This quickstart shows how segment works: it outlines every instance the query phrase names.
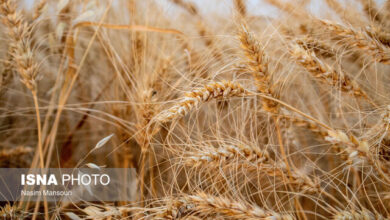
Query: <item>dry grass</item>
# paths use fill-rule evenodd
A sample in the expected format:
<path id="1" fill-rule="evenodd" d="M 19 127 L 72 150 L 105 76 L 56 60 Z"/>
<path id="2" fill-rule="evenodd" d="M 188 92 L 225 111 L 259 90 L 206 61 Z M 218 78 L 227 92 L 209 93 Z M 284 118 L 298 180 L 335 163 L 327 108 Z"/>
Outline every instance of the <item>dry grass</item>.
<path id="1" fill-rule="evenodd" d="M 10 218 L 25 217 L 40 219 L 74 219 L 85 217 L 92 219 L 380 219 L 390 218 L 390 74 L 390 0 L 382 5 L 373 0 L 356 2 L 324 0 L 321 11 L 309 11 L 311 0 L 293 1 L 269 0 L 260 3 L 277 11 L 278 17 L 268 17 L 254 13 L 253 1 L 233 0 L 220 4 L 212 1 L 200 4 L 192 0 L 142 1 L 131 0 L 105 1 L 52 1 L 44 0 L 34 1 L 33 8 L 27 8 L 18 1 L 1 0 L 1 34 L 2 38 L 0 68 L 0 163 L 2 167 L 72 167 L 89 163 L 110 167 L 131 167 L 136 169 L 137 177 L 130 185 L 139 187 L 133 202 L 64 204 L 15 202 L 1 203 L 0 215 Z M 224 13 L 212 12 L 213 4 Z M 91 152 L 96 143 L 105 144 Z"/>

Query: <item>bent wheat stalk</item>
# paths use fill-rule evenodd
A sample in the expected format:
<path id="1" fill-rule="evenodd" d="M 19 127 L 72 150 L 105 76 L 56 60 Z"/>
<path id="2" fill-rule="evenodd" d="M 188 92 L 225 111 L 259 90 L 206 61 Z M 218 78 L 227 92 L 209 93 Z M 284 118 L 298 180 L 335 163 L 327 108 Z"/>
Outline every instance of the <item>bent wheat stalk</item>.
<path id="1" fill-rule="evenodd" d="M 250 95 L 254 95 L 249 91 L 245 90 L 239 83 L 227 81 L 221 81 L 223 82 L 212 83 L 208 84 L 202 88 L 199 88 L 185 94 L 185 97 L 178 103 L 169 109 L 164 111 L 157 117 L 157 121 L 162 122 L 167 122 L 173 119 L 181 117 L 187 114 L 193 109 L 198 106 L 202 103 L 206 102 L 212 99 L 224 98 L 237 97 L 241 97 Z"/>

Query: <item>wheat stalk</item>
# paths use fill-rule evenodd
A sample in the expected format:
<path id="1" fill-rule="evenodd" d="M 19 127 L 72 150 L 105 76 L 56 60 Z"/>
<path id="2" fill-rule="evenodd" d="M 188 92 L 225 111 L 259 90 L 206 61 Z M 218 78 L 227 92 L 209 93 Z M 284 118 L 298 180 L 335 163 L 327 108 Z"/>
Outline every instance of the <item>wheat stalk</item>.
<path id="1" fill-rule="evenodd" d="M 173 3 L 181 7 L 187 11 L 189 13 L 196 16 L 198 15 L 198 10 L 196 6 L 192 3 L 187 1 L 179 0 L 171 0 Z"/>
<path id="2" fill-rule="evenodd" d="M 200 166 L 204 168 L 210 167 L 213 171 L 215 166 L 221 166 L 229 170 L 228 166 L 241 166 L 246 170 L 256 172 L 260 175 L 263 174 L 274 177 L 278 177 L 299 189 L 300 190 L 311 194 L 321 192 L 321 187 L 318 179 L 313 179 L 301 172 L 294 170 L 287 170 L 285 164 L 273 161 L 270 157 L 267 151 L 260 150 L 253 147 L 242 145 L 225 145 L 219 148 L 209 147 L 203 148 L 199 151 L 189 153 L 184 159 L 184 163 L 189 166 L 196 168 Z"/>
<path id="3" fill-rule="evenodd" d="M 347 219 L 354 220 L 382 220 L 386 219 L 382 216 L 378 214 L 374 214 L 368 210 L 357 211 L 353 210 L 344 210 L 346 211 L 341 211 L 336 214 L 333 216 L 333 220 L 343 220 Z"/>
<path id="4" fill-rule="evenodd" d="M 47 5 L 47 0 L 40 0 L 34 9 L 33 20 L 35 20 L 39 18 L 44 12 L 45 9 Z"/>
<path id="5" fill-rule="evenodd" d="M 0 97 L 4 94 L 5 86 L 11 82 L 13 77 L 12 70 L 12 64 L 11 66 L 12 61 L 11 57 L 8 53 L 7 59 L 8 60 L 4 61 L 2 72 L 0 75 Z"/>
<path id="6" fill-rule="evenodd" d="M 212 147 L 205 147 L 198 151 L 189 153 L 189 155 L 185 157 L 185 163 L 196 167 L 202 164 L 217 163 L 217 164 L 226 163 L 231 163 L 237 160 L 240 164 L 242 161 L 246 161 L 254 163 L 262 163 L 269 160 L 269 155 L 267 151 L 263 151 L 256 148 L 244 145 L 224 145 L 218 148 Z"/>
<path id="7" fill-rule="evenodd" d="M 310 36 L 305 36 L 302 38 L 296 39 L 295 42 L 299 45 L 306 50 L 310 51 L 310 50 L 314 51 L 315 54 L 322 57 L 327 58 L 334 57 L 336 54 L 336 52 L 334 48 L 326 42 L 312 37 Z"/>
<path id="8" fill-rule="evenodd" d="M 371 33 L 367 30 L 363 30 L 359 31 L 355 30 L 352 28 L 348 28 L 340 24 L 327 20 L 320 20 L 324 27 L 332 32 L 338 36 L 345 39 L 345 43 L 352 47 L 358 48 L 368 52 L 373 56 L 375 61 L 380 62 L 386 64 L 390 64 L 390 53 L 389 48 L 383 45 L 374 38 L 370 37 Z"/>
<path id="9" fill-rule="evenodd" d="M 15 68 L 16 68 L 21 78 L 22 83 L 31 91 L 33 98 L 36 116 L 38 142 L 37 146 L 38 150 L 36 155 L 39 154 L 40 162 L 40 167 L 44 169 L 44 158 L 42 142 L 42 132 L 37 89 L 36 80 L 38 73 L 38 65 L 35 61 L 33 52 L 29 45 L 30 41 L 30 37 L 31 26 L 25 21 L 21 12 L 16 9 L 16 6 L 12 0 L 0 0 L 0 11 L 2 15 L 2 21 L 8 30 L 8 34 L 10 37 L 10 53 L 13 59 Z M 45 219 L 49 219 L 48 206 L 45 196 L 44 199 Z M 37 211 L 39 207 L 39 203 L 37 201 L 35 208 L 33 218 L 34 220 L 36 217 Z"/>
<path id="10" fill-rule="evenodd" d="M 234 0 L 234 5 L 235 9 L 242 18 L 243 18 L 247 15 L 247 11 L 245 3 L 247 2 L 244 0 Z"/>
<path id="11" fill-rule="evenodd" d="M 11 44 L 10 49 L 10 53 L 14 61 L 14 65 L 20 74 L 22 83 L 32 92 L 33 96 L 37 119 L 38 135 L 38 147 L 39 153 L 41 160 L 41 167 L 43 167 L 44 161 L 42 148 L 41 133 L 41 127 L 39 109 L 37 93 L 36 82 L 36 77 L 38 73 L 38 66 L 35 62 L 33 53 L 29 45 L 30 30 L 30 26 L 24 20 L 23 16 L 20 11 L 17 11 L 15 6 L 12 1 L 8 0 L 0 0 L 1 6 L 2 21 L 6 25 L 8 29 L 8 33 L 10 37 Z"/>
<path id="12" fill-rule="evenodd" d="M 369 156 L 369 146 L 367 142 L 365 141 L 359 141 L 355 136 L 351 135 L 349 136 L 342 131 L 340 130 L 328 130 L 328 136 L 324 139 L 332 143 L 339 144 L 339 146 L 349 154 L 349 158 L 354 158 L 358 156 L 367 157 Z"/>
<path id="13" fill-rule="evenodd" d="M 190 92 L 186 93 L 183 99 L 178 103 L 169 109 L 164 111 L 157 117 L 157 121 L 162 122 L 166 122 L 176 118 L 182 117 L 188 113 L 193 109 L 201 104 L 213 99 L 224 98 L 237 97 L 241 97 L 245 96 L 252 95 L 252 93 L 244 89 L 239 83 L 235 82 L 225 81 L 214 83 L 208 84 L 202 88 L 198 88 Z"/>
<path id="14" fill-rule="evenodd" d="M 290 122 L 296 126 L 305 128 L 309 130 L 323 138 L 327 136 L 328 134 L 327 130 L 310 121 L 302 119 L 297 117 L 293 117 L 289 115 L 279 115 L 280 118 Z"/>
<path id="15" fill-rule="evenodd" d="M 365 93 L 365 92 L 360 89 L 357 83 L 352 80 L 344 73 L 340 71 L 335 70 L 327 64 L 322 61 L 315 55 L 314 51 L 310 51 L 297 44 L 291 44 L 291 53 L 292 57 L 296 60 L 296 62 L 302 66 L 310 73 L 316 78 L 320 79 L 327 84 L 333 87 L 340 88 L 344 92 L 348 92 L 352 93 L 356 96 L 365 98 L 368 101 L 375 106 L 375 103 L 372 102 Z"/>
<path id="16" fill-rule="evenodd" d="M 11 44 L 10 53 L 13 58 L 15 62 L 15 65 L 21 77 L 21 81 L 32 91 L 36 91 L 36 77 L 38 73 L 37 69 L 38 67 L 33 58 L 33 53 L 29 45 L 30 30 L 30 26 L 24 21 L 23 16 L 21 12 L 17 11 L 15 6 L 12 1 L 8 0 L 0 0 L 1 6 L 2 21 L 8 29 L 8 33 L 10 37 Z"/>
<path id="17" fill-rule="evenodd" d="M 258 92 L 268 95 L 272 97 L 277 98 L 277 96 L 272 89 L 271 76 L 268 68 L 269 60 L 268 56 L 264 53 L 264 49 L 263 47 L 253 34 L 249 32 L 243 24 L 239 37 L 241 43 L 241 47 L 243 50 L 247 58 L 247 65 L 251 71 L 252 75 L 253 75 Z M 278 105 L 277 103 L 267 99 L 263 99 L 263 106 L 264 110 L 274 113 L 278 112 Z"/>
<path id="18" fill-rule="evenodd" d="M 242 202 L 236 202 L 226 197 L 219 197 L 204 193 L 205 192 L 199 192 L 193 195 L 186 195 L 182 198 L 188 203 L 194 205 L 190 208 L 200 213 L 198 214 L 205 215 L 207 213 L 215 214 L 219 214 L 233 219 L 265 219 L 269 220 L 273 219 L 278 220 L 290 220 L 295 218 L 290 215 L 282 215 L 273 211 L 268 211 L 261 208 L 260 207 Z"/>

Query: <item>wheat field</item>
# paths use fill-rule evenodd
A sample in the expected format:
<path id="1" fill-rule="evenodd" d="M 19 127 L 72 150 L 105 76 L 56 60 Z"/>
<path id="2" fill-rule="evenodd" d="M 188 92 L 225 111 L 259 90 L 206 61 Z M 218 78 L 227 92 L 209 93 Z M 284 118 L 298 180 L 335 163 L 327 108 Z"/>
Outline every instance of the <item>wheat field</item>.
<path id="1" fill-rule="evenodd" d="M 0 218 L 11 219 L 263 219 L 271 220 L 312 219 L 390 219 L 390 66 L 390 1 L 360 0 L 342 1 L 322 0 L 320 10 L 312 10 L 318 0 L 263 0 L 261 5 L 274 11 L 274 16 L 253 13 L 253 1 L 237 0 L 212 1 L 180 0 L 57 0 L 36 0 L 27 5 L 24 1 L 0 0 L 1 27 L 0 74 L 0 168 L 41 168 L 54 167 L 71 168 L 85 165 L 136 169 L 137 176 L 128 186 L 137 191 L 132 202 L 105 202 L 93 203 L 1 202 Z M 215 12 L 218 7 L 225 7 L 222 13 Z"/>

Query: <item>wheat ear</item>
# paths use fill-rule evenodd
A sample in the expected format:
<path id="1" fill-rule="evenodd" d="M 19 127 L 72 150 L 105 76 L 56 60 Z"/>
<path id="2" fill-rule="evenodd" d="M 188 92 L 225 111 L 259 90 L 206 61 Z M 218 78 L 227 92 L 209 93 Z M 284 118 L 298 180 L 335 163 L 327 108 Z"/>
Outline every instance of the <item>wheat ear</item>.
<path id="1" fill-rule="evenodd" d="M 246 55 L 247 61 L 246 63 L 250 70 L 255 80 L 255 82 L 258 92 L 268 95 L 272 97 L 277 98 L 277 96 L 272 89 L 271 76 L 268 69 L 269 58 L 264 52 L 264 48 L 256 38 L 254 34 L 249 32 L 243 24 L 239 37 L 241 43 L 241 47 Z M 263 99 L 263 107 L 266 111 L 275 113 L 278 111 L 278 107 L 277 103 L 267 99 Z"/>
<path id="2" fill-rule="evenodd" d="M 20 11 L 17 11 L 13 1 L 7 0 L 0 0 L 1 6 L 2 21 L 8 29 L 8 33 L 10 37 L 11 44 L 10 49 L 10 54 L 14 61 L 14 65 L 18 72 L 21 77 L 22 83 L 32 92 L 33 96 L 37 119 L 38 135 L 38 147 L 40 158 L 41 167 L 44 168 L 44 162 L 42 146 L 41 133 L 41 126 L 37 93 L 36 82 L 36 77 L 38 73 L 38 66 L 35 61 L 33 57 L 33 53 L 29 45 L 30 31 L 30 26 L 24 20 L 23 16 Z"/>
<path id="3" fill-rule="evenodd" d="M 296 39 L 295 42 L 306 50 L 312 50 L 318 56 L 326 58 L 333 57 L 336 55 L 336 52 L 334 48 L 328 43 L 312 37 L 310 36 L 305 36 L 302 38 Z"/>
<path id="4" fill-rule="evenodd" d="M 4 93 L 6 85 L 10 83 L 11 82 L 13 77 L 12 70 L 12 64 L 11 66 L 12 59 L 10 55 L 8 54 L 6 61 L 4 61 L 2 72 L 0 74 L 0 98 Z"/>
<path id="5" fill-rule="evenodd" d="M 37 132 L 38 142 L 37 146 L 38 150 L 36 155 L 39 154 L 40 162 L 40 167 L 44 169 L 44 157 L 42 143 L 42 132 L 37 89 L 36 83 L 36 79 L 38 72 L 38 65 L 33 58 L 34 54 L 30 47 L 30 36 L 31 26 L 25 21 L 21 12 L 16 9 L 15 1 L 9 0 L 0 0 L 1 7 L 0 12 L 2 15 L 2 21 L 8 29 L 8 34 L 10 37 L 10 53 L 15 63 L 15 67 L 21 77 L 22 83 L 31 91 L 33 98 L 36 116 L 37 126 Z M 45 219 L 49 219 L 48 206 L 46 197 L 44 197 L 44 201 Z M 37 201 L 32 219 L 36 219 L 36 215 L 39 207 Z"/>
<path id="6" fill-rule="evenodd" d="M 368 30 L 364 30 L 358 31 L 352 28 L 348 28 L 340 24 L 331 21 L 325 20 L 320 20 L 324 27 L 332 32 L 338 36 L 345 39 L 345 43 L 352 47 L 355 47 L 364 50 L 368 52 L 373 56 L 375 61 L 387 64 L 390 64 L 390 52 L 388 48 L 376 39 L 371 37 L 372 33 Z"/>
<path id="7" fill-rule="evenodd" d="M 326 137 L 328 133 L 327 134 L 327 130 L 319 126 L 315 123 L 301 118 L 290 116 L 292 115 L 280 115 L 280 118 L 290 122 L 297 127 L 301 127 L 307 129 L 321 137 Z"/>
<path id="8" fill-rule="evenodd" d="M 235 9 L 241 17 L 245 17 L 247 13 L 246 4 L 245 6 L 246 1 L 244 0 L 234 0 L 234 7 Z"/>
<path id="9" fill-rule="evenodd" d="M 375 105 L 363 91 L 359 87 L 356 82 L 350 79 L 346 74 L 341 71 L 337 71 L 325 63 L 317 57 L 313 51 L 307 50 L 298 44 L 291 44 L 291 53 L 292 57 L 296 60 L 296 62 L 302 66 L 310 73 L 316 78 L 320 79 L 327 84 L 333 87 L 340 88 L 344 92 L 349 92 L 353 93 L 356 97 L 363 97 L 372 104 Z"/>
<path id="10" fill-rule="evenodd" d="M 33 19 L 35 20 L 39 18 L 44 12 L 45 9 L 47 5 L 47 0 L 40 0 L 34 9 Z"/>
<path id="11" fill-rule="evenodd" d="M 235 165 L 242 166 L 248 171 L 261 172 L 258 174 L 265 174 L 269 176 L 281 178 L 302 191 L 310 193 L 316 193 L 321 192 L 321 187 L 318 179 L 312 179 L 305 174 L 294 170 L 288 171 L 284 163 L 277 163 L 271 159 L 267 151 L 260 150 L 255 148 L 243 145 L 228 145 L 217 148 L 211 147 L 202 148 L 202 151 L 189 153 L 188 157 L 184 159 L 185 164 L 195 168 L 200 166 L 205 167 L 211 167 L 213 168 L 221 164 L 226 165 Z"/>
<path id="12" fill-rule="evenodd" d="M 192 210 L 196 210 L 201 214 L 210 213 L 223 215 L 230 218 L 235 219 L 265 219 L 272 220 L 270 219 L 281 220 L 290 220 L 295 219 L 290 215 L 282 215 L 273 211 L 268 211 L 261 208 L 257 206 L 241 202 L 236 202 L 226 197 L 218 196 L 214 196 L 203 192 L 199 192 L 193 195 L 187 195 L 182 198 L 188 203 L 193 204 Z"/>
<path id="13" fill-rule="evenodd" d="M 190 92 L 186 93 L 183 99 L 178 103 L 169 109 L 162 112 L 156 119 L 160 122 L 166 122 L 171 120 L 185 115 L 193 109 L 202 103 L 206 102 L 212 99 L 247 96 L 253 94 L 246 90 L 237 82 L 224 81 L 222 82 L 212 83 L 208 84 L 202 88 L 198 88 Z"/>
<path id="14" fill-rule="evenodd" d="M 202 151 L 195 152 L 191 152 L 185 159 L 187 164 L 191 165 L 196 167 L 204 163 L 217 163 L 232 162 L 232 160 L 238 159 L 241 161 L 246 161 L 257 164 L 258 163 L 262 163 L 269 160 L 269 155 L 267 151 L 263 151 L 256 148 L 244 145 L 225 145 L 218 148 L 210 147 L 202 148 Z"/>
<path id="15" fill-rule="evenodd" d="M 197 16 L 198 14 L 198 10 L 196 6 L 192 3 L 187 1 L 179 0 L 171 0 L 173 3 L 181 7 L 186 10 L 186 11 L 192 15 L 193 15 Z"/>
<path id="16" fill-rule="evenodd" d="M 8 33 L 10 37 L 11 44 L 10 53 L 14 60 L 16 65 L 15 65 L 21 77 L 21 81 L 32 91 L 36 91 L 36 82 L 35 80 L 38 72 L 36 67 L 38 67 L 33 58 L 33 54 L 29 44 L 30 30 L 30 26 L 24 21 L 23 16 L 20 11 L 17 11 L 15 6 L 12 1 L 8 0 L 0 0 L 1 5 L 2 21 L 8 29 Z"/>
<path id="17" fill-rule="evenodd" d="M 356 220 L 382 220 L 386 219 L 382 216 L 378 214 L 374 214 L 368 210 L 359 211 L 351 210 L 344 210 L 346 211 L 341 211 L 337 213 L 333 216 L 333 220 L 343 220 L 347 219 Z"/>
<path id="18" fill-rule="evenodd" d="M 4 149 L 0 151 L 0 160 L 1 160 L 14 157 L 19 156 L 33 152 L 33 148 L 21 146 L 17 147 L 9 149 Z"/>

